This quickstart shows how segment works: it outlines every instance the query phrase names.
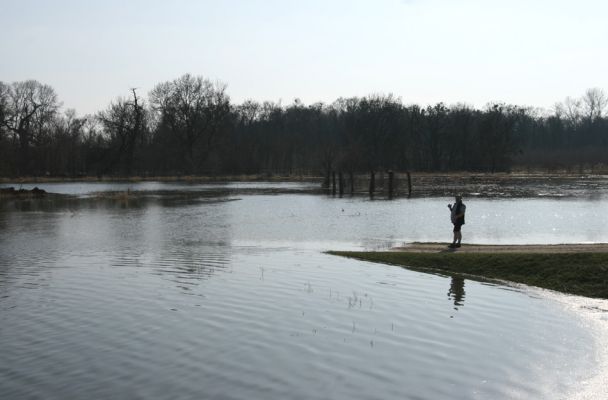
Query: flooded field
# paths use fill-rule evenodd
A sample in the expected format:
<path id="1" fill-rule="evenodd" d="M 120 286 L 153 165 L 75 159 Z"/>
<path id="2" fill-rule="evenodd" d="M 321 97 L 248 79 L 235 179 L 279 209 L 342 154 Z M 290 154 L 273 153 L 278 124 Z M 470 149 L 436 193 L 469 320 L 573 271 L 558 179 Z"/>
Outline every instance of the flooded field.
<path id="1" fill-rule="evenodd" d="M 520 399 L 601 398 L 601 383 L 606 377 L 608 306 L 605 301 L 592 301 L 533 289 L 492 284 L 333 257 L 322 252 L 331 249 L 384 249 L 414 241 L 448 241 L 452 236 L 446 204 L 452 200 L 440 192 L 388 201 L 355 196 L 339 198 L 320 193 L 317 183 L 270 183 L 194 184 L 145 182 L 141 183 L 77 183 L 36 185 L 46 191 L 66 195 L 35 199 L 0 201 L 0 379 L 0 399 L 59 399 L 88 397 L 102 399 L 285 399 Z M 464 241 L 479 243 L 588 243 L 608 241 L 608 198 L 600 185 L 594 189 L 577 183 L 573 186 L 534 186 L 530 196 L 466 194 L 467 222 L 463 229 Z"/>

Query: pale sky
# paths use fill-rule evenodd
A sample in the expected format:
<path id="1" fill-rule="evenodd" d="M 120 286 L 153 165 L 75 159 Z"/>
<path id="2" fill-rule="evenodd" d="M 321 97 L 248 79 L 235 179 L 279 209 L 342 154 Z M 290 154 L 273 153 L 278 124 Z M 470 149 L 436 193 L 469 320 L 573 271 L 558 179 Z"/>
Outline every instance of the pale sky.
<path id="1" fill-rule="evenodd" d="M 588 88 L 598 87 L 608 91 L 608 2 L 600 0 L 553 1 L 517 0 L 248 0 L 201 1 L 189 0 L 119 0 L 88 1 L 84 0 L 0 0 L 0 81 L 9 82 L 33 79 L 53 86 L 66 108 L 74 108 L 81 114 L 99 112 L 118 96 L 128 96 L 130 87 L 138 87 L 141 95 L 147 95 L 154 85 L 190 73 L 226 83 L 232 102 L 239 103 L 246 99 L 281 101 L 285 105 L 297 98 L 308 104 L 319 101 L 329 103 L 339 97 L 362 96 L 374 93 L 393 93 L 407 103 L 426 105 L 442 101 L 448 104 L 464 102 L 477 107 L 496 101 L 549 109 L 567 96 L 578 97 Z"/>

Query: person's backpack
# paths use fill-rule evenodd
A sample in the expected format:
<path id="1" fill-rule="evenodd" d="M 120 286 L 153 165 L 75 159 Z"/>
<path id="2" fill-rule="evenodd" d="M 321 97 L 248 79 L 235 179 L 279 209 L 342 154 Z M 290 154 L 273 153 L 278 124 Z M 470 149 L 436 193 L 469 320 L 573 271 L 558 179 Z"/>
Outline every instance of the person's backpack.
<path id="1" fill-rule="evenodd" d="M 461 208 L 465 205 L 461 202 L 456 205 L 456 209 L 455 214 L 457 215 L 461 213 Z M 463 215 L 462 217 L 458 218 L 457 222 L 458 221 L 460 221 L 460 224 L 463 225 L 465 224 L 465 216 Z M 465 207 L 465 211 L 466 213 L 466 209 Z"/>

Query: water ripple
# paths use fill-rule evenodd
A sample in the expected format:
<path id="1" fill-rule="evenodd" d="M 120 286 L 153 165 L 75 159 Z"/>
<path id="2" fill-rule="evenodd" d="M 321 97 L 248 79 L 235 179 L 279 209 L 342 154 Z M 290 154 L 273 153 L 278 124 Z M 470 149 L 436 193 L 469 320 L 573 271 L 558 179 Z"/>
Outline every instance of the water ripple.
<path id="1" fill-rule="evenodd" d="M 400 230 L 402 221 L 392 223 L 382 216 L 388 205 L 342 199 L 342 203 L 311 196 L 291 196 L 283 203 L 277 203 L 278 197 L 261 196 L 253 202 L 245 196 L 241 202 L 189 205 L 178 208 L 147 207 L 135 209 L 83 209 L 76 215 L 60 212 L 0 214 L 4 228 L 0 233 L 0 398 L 190 399 L 206 398 L 375 399 L 469 399 L 590 398 L 601 393 L 606 373 L 606 305 L 526 288 L 474 282 L 330 256 L 319 252 L 325 246 L 381 246 L 397 240 L 384 230 Z M 303 224 L 300 210 L 312 205 L 323 218 Z M 360 213 L 361 219 L 332 214 L 337 207 Z M 425 205 L 414 202 L 406 204 L 423 213 Z M 295 215 L 285 227 L 284 215 Z M 408 219 L 409 228 L 421 226 Z"/>

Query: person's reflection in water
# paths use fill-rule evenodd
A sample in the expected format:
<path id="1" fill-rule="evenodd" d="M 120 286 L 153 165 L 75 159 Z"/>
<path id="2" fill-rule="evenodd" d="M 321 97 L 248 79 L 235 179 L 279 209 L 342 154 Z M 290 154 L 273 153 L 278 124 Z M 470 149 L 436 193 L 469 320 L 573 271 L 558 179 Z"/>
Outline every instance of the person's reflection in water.
<path id="1" fill-rule="evenodd" d="M 464 284 L 465 280 L 461 277 L 453 276 L 451 278 L 450 288 L 448 292 L 448 298 L 452 299 L 454 303 L 454 309 L 458 310 L 458 306 L 464 306 L 464 299 L 465 295 Z"/>

